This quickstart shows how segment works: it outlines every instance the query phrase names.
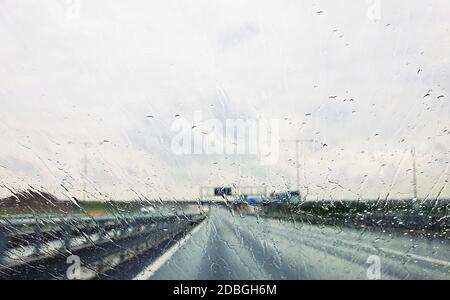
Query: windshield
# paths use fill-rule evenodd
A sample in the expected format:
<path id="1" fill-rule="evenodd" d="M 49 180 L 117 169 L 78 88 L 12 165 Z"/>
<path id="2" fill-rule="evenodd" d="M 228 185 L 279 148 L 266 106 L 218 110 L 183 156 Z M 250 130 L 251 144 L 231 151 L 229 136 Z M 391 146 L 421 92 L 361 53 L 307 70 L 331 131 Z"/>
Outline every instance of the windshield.
<path id="1" fill-rule="evenodd" d="M 169 279 L 225 280 L 344 279 L 450 279 L 449 209 L 450 109 L 450 25 L 448 15 L 450 4 L 447 0 L 291 1 L 255 0 L 233 1 L 211 0 L 183 1 L 54 0 L 44 1 L 2 0 L 0 12 L 0 279 Z"/>

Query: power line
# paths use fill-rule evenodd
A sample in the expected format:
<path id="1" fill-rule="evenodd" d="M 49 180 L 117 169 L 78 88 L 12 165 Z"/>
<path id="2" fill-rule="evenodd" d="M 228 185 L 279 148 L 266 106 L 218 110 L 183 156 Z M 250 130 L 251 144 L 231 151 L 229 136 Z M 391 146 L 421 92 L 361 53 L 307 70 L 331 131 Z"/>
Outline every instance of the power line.
<path id="1" fill-rule="evenodd" d="M 412 146 L 411 151 L 413 167 L 413 188 L 414 200 L 416 200 L 418 199 L 417 184 L 417 174 L 416 165 L 415 148 L 413 147 Z"/>

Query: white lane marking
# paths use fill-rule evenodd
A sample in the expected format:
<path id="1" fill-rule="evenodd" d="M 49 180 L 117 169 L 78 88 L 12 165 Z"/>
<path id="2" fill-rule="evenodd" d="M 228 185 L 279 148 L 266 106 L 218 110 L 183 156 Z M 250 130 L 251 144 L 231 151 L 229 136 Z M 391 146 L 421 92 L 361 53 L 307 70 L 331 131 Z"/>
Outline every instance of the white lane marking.
<path id="1" fill-rule="evenodd" d="M 377 248 L 382 251 L 389 254 L 396 256 L 405 257 L 409 257 L 415 260 L 420 261 L 426 262 L 428 263 L 441 265 L 445 267 L 450 267 L 450 262 L 433 258 L 415 254 L 411 253 L 408 253 L 395 250 L 389 248 L 379 247 L 375 247 L 374 245 L 370 245 L 365 243 L 356 243 L 348 240 L 342 239 L 338 239 L 338 241 L 340 241 L 352 247 L 357 247 L 359 246 L 364 248 L 368 251 L 370 251 Z"/>
<path id="2" fill-rule="evenodd" d="M 450 262 L 442 260 L 424 256 L 411 253 L 406 253 L 388 248 L 380 247 L 376 247 L 372 245 L 364 243 L 358 243 L 344 239 L 340 238 L 333 238 L 326 236 L 318 234 L 318 233 L 309 232 L 305 235 L 310 235 L 310 238 L 314 238 L 325 240 L 329 242 L 339 241 L 351 247 L 359 247 L 363 248 L 367 251 L 371 251 L 374 249 L 378 249 L 386 253 L 396 256 L 405 257 L 409 257 L 415 260 L 439 265 L 446 267 L 450 267 Z"/>
<path id="3" fill-rule="evenodd" d="M 407 254 L 398 251 L 386 248 L 381 248 L 379 249 L 385 252 L 400 256 L 406 256 L 419 261 L 424 261 L 433 264 L 437 264 L 441 265 L 445 267 L 450 267 L 450 262 L 445 261 L 441 260 L 414 254 L 410 253 L 405 253 Z"/>
<path id="4" fill-rule="evenodd" d="M 179 241 L 152 263 L 148 266 L 141 272 L 132 279 L 134 280 L 147 280 L 151 277 L 179 250 L 192 236 L 194 234 L 202 228 L 207 221 L 205 220 L 182 239 Z"/>

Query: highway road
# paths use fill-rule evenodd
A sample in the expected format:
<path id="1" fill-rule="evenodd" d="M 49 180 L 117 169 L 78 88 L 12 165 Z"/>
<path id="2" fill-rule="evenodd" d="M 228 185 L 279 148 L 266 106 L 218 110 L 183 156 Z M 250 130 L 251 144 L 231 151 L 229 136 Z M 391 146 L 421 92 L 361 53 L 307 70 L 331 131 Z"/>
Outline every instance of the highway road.
<path id="1" fill-rule="evenodd" d="M 400 233 L 375 232 L 345 228 L 338 228 L 281 222 L 275 220 L 238 215 L 223 208 L 212 208 L 209 218 L 194 229 L 190 235 L 164 249 L 164 254 L 150 261 L 144 266 L 145 259 L 140 261 L 140 271 L 133 274 L 134 279 L 185 279 L 190 280 L 231 279 L 349 279 L 450 279 L 450 240 L 427 239 L 414 234 Z"/>

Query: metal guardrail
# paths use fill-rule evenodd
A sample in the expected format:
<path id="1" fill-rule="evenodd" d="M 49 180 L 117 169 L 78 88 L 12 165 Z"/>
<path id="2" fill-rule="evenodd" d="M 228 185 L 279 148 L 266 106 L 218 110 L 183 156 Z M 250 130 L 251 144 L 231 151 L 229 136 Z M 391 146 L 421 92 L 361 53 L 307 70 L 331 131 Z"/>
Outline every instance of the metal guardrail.
<path id="1" fill-rule="evenodd" d="M 105 251 L 98 255 L 93 251 L 89 258 L 92 262 L 99 261 L 113 254 L 121 258 L 121 262 L 149 249 L 165 239 L 172 238 L 179 233 L 187 230 L 194 224 L 201 222 L 206 216 L 199 214 L 165 215 L 130 215 L 91 217 L 76 215 L 63 217 L 57 216 L 25 216 L 4 218 L 0 218 L 0 278 L 9 278 L 13 274 L 19 272 L 28 266 L 37 265 L 41 261 L 45 261 L 46 266 L 55 257 L 67 256 L 67 253 L 76 253 L 87 249 L 108 248 L 103 245 L 114 244 L 114 251 Z M 126 250 L 133 252 L 131 256 Z M 117 251 L 122 252 L 118 256 Z"/>

